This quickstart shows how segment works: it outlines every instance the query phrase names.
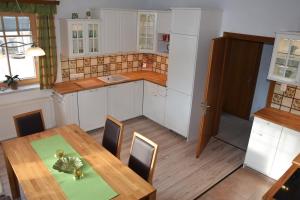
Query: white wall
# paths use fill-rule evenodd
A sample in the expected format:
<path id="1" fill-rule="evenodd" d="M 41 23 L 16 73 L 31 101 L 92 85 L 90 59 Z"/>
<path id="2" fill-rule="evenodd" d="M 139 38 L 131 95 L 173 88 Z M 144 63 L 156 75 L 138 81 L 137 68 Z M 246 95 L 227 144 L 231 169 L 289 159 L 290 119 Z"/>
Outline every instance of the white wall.
<path id="1" fill-rule="evenodd" d="M 251 114 L 252 114 L 261 109 L 265 107 L 267 99 L 270 81 L 267 80 L 268 73 L 271 60 L 272 53 L 273 49 L 273 45 L 264 45 L 262 53 L 259 71 L 257 79 L 255 92 L 254 96 L 251 110 Z"/>
<path id="2" fill-rule="evenodd" d="M 274 32 L 282 30 L 300 30 L 300 11 L 299 13 L 300 4 L 300 0 L 149 0 L 151 3 L 151 8 L 156 9 L 167 9 L 171 7 L 198 7 L 209 8 L 211 7 L 223 9 L 223 16 L 222 31 L 237 32 L 248 34 L 252 34 L 270 36 L 274 36 Z"/>
<path id="3" fill-rule="evenodd" d="M 223 8 L 224 12 L 222 31 L 237 32 L 251 34 L 270 36 L 274 36 L 274 32 L 285 30 L 300 30 L 300 14 L 299 10 L 300 6 L 300 0 L 226 0 Z"/>

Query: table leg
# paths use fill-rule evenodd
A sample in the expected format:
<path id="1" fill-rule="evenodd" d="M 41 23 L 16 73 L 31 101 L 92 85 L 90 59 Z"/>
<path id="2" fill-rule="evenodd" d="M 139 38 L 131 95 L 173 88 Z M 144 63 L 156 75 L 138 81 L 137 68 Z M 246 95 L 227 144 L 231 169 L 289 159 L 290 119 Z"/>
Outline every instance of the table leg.
<path id="1" fill-rule="evenodd" d="M 19 185 L 16 177 L 12 167 L 9 161 L 5 155 L 5 160 L 6 164 L 7 172 L 10 186 L 12 195 L 12 199 L 16 199 L 20 198 L 20 194 Z"/>
<path id="2" fill-rule="evenodd" d="M 156 200 L 156 189 L 154 192 L 149 195 L 149 200 Z"/>

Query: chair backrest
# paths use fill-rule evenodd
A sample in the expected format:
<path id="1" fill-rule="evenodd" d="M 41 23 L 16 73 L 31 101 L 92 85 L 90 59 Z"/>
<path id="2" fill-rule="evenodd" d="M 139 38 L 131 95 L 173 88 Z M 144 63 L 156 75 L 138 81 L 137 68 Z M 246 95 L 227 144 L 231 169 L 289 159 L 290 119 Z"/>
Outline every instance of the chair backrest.
<path id="1" fill-rule="evenodd" d="M 104 129 L 104 133 L 102 142 L 102 146 L 104 147 L 114 155 L 119 158 L 120 158 L 120 154 L 122 141 L 123 135 L 123 124 L 116 119 L 111 116 L 108 116 L 106 120 L 105 126 Z"/>
<path id="2" fill-rule="evenodd" d="M 43 120 L 42 110 L 38 110 L 34 111 L 17 115 L 13 117 L 16 129 L 17 134 L 21 137 L 24 136 L 36 133 L 41 132 L 45 130 L 44 119 Z"/>
<path id="3" fill-rule="evenodd" d="M 150 183 L 152 184 L 152 181 L 155 167 L 156 163 L 157 155 L 158 145 L 153 142 L 140 134 L 136 132 L 134 132 L 134 134 L 131 147 L 129 160 L 128 165 L 129 167 L 144 179 Z"/>

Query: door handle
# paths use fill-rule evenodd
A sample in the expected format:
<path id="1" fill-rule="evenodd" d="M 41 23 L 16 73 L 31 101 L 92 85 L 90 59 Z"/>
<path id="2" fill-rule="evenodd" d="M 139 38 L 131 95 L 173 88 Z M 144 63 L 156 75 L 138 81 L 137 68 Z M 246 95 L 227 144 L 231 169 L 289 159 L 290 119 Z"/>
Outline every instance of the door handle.
<path id="1" fill-rule="evenodd" d="M 212 106 L 207 105 L 207 103 L 206 102 L 202 102 L 201 105 L 202 108 L 210 108 Z"/>

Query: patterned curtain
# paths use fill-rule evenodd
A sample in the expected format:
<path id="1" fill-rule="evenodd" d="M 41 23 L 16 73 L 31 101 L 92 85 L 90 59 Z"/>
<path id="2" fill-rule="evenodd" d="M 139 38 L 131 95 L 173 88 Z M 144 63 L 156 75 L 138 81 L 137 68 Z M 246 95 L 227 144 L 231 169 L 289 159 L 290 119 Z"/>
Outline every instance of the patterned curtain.
<path id="1" fill-rule="evenodd" d="M 40 88 L 43 89 L 47 89 L 52 88 L 56 80 L 57 70 L 57 63 L 56 40 L 55 33 L 54 16 L 52 15 L 37 15 L 37 26 L 38 46 L 40 47 L 45 51 L 46 55 L 38 58 L 39 60 L 39 68 L 40 84 Z"/>

